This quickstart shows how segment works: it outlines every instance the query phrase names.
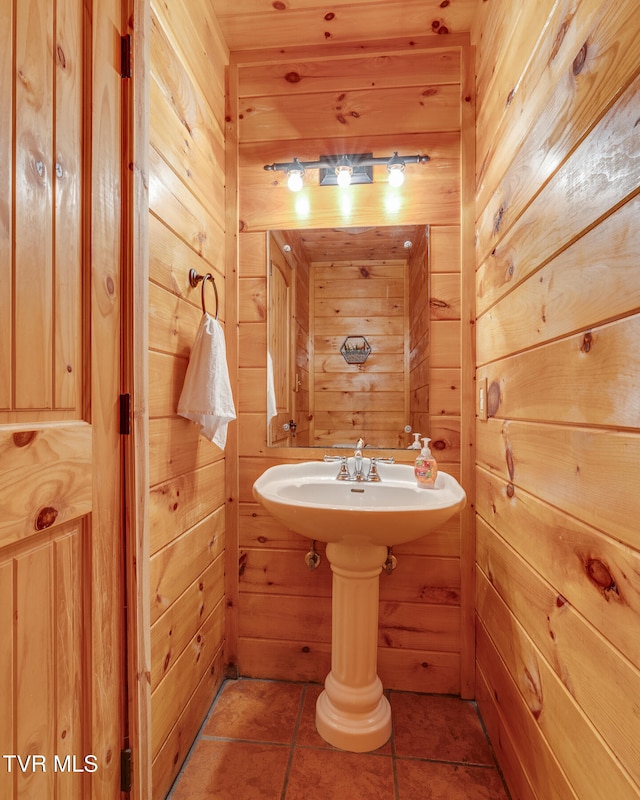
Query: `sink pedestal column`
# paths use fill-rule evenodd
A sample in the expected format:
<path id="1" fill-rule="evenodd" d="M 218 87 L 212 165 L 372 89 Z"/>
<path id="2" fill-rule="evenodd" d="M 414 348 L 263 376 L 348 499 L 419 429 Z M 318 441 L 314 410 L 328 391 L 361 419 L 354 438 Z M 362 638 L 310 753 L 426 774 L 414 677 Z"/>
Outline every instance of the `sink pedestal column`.
<path id="1" fill-rule="evenodd" d="M 332 603 L 332 646 L 331 671 L 325 680 L 325 689 L 318 699 L 316 709 L 316 725 L 319 733 L 327 742 L 339 748 L 354 752 L 365 752 L 377 749 L 386 743 L 391 733 L 391 710 L 377 672 L 379 577 L 387 555 L 387 548 L 379 545 L 347 543 L 329 543 L 325 549 L 333 574 Z"/>

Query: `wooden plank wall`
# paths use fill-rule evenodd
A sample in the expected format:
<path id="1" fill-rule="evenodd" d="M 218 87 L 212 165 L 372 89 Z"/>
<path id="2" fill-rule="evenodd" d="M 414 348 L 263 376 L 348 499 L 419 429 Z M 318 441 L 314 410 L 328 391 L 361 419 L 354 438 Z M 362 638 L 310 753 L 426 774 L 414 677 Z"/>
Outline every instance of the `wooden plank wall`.
<path id="1" fill-rule="evenodd" d="M 499 1 L 483 4 L 478 34 L 477 185 L 477 376 L 488 383 L 488 420 L 477 424 L 477 678 L 479 706 L 515 800 L 640 798 L 640 554 L 640 498 L 636 468 L 640 460 L 640 268 L 639 186 L 640 20 L 635 0 L 521 4 Z"/>
<path id="2" fill-rule="evenodd" d="M 153 798 L 164 798 L 223 679 L 225 504 L 225 458 L 221 450 L 198 435 L 198 427 L 175 414 L 190 351 L 202 312 L 200 289 L 189 288 L 188 269 L 214 274 L 220 300 L 219 319 L 227 320 L 225 280 L 225 218 L 224 71 L 228 55 L 207 2 L 197 0 L 179 8 L 151 2 L 150 37 L 149 392 L 151 654 Z M 214 313 L 214 295 L 209 284 L 206 296 L 207 310 Z"/>
<path id="3" fill-rule="evenodd" d="M 324 51 L 287 54 L 270 53 L 264 62 L 235 64 L 239 91 L 238 106 L 240 234 L 239 239 L 239 487 L 237 508 L 240 546 L 239 561 L 238 665 L 241 675 L 323 681 L 330 664 L 330 572 L 326 559 L 313 574 L 303 564 L 308 542 L 278 525 L 252 498 L 251 484 L 268 466 L 287 460 L 318 458 L 325 452 L 306 448 L 280 450 L 266 449 L 266 322 L 264 316 L 266 289 L 265 229 L 327 227 L 345 225 L 432 224 L 433 295 L 443 302 L 432 306 L 430 383 L 435 402 L 430 434 L 440 443 L 436 451 L 443 468 L 460 478 L 460 320 L 452 310 L 460 306 L 460 66 L 462 46 L 445 47 L 439 37 L 433 45 L 403 53 L 376 53 L 329 59 Z M 461 536 L 459 519 L 454 519 L 437 534 L 398 549 L 399 566 L 393 575 L 381 577 L 380 675 L 386 686 L 418 691 L 459 692 L 465 667 L 461 662 Z M 287 190 L 280 174 L 266 176 L 262 165 L 298 156 L 304 160 L 340 151 L 386 153 L 397 149 L 401 152 L 427 152 L 432 160 L 428 166 L 410 169 L 400 194 L 391 195 L 383 175 L 371 186 L 351 187 L 352 207 L 347 218 L 340 206 L 341 194 L 337 189 L 309 185 L 296 196 Z M 408 451 L 395 451 L 396 457 L 410 459 Z"/>
<path id="4" fill-rule="evenodd" d="M 370 261 L 365 262 L 339 261 L 312 263 L 310 300 L 313 362 L 313 379 L 310 408 L 313 430 L 313 444 L 327 446 L 338 444 L 355 444 L 358 432 L 363 432 L 366 443 L 387 447 L 401 447 L 406 439 L 403 428 L 409 421 L 404 409 L 408 404 L 408 376 L 405 369 L 405 302 L 405 285 L 406 261 Z M 348 336 L 365 336 L 372 352 L 363 364 L 348 364 L 339 350 Z"/>

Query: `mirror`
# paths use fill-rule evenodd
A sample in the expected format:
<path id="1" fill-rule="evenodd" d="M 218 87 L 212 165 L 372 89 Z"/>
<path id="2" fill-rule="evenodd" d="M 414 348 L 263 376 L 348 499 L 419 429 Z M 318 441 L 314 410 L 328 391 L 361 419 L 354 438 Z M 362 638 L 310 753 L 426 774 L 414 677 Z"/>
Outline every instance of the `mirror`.
<path id="1" fill-rule="evenodd" d="M 414 441 L 413 432 L 428 436 L 429 356 L 429 227 L 396 226 L 269 231 L 267 235 L 268 283 L 267 320 L 267 417 L 269 446 L 342 447 L 353 449 L 360 435 L 368 447 L 405 449 Z"/>

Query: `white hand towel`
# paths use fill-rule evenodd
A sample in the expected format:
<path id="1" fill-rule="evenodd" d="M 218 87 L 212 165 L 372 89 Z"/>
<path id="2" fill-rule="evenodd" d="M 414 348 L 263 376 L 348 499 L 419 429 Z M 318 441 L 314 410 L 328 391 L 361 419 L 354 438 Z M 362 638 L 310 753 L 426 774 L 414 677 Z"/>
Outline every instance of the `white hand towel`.
<path id="1" fill-rule="evenodd" d="M 274 374 L 273 361 L 270 352 L 267 350 L 267 423 L 271 422 L 271 419 L 277 415 L 277 408 L 275 391 Z"/>
<path id="2" fill-rule="evenodd" d="M 236 418 L 228 371 L 224 333 L 222 326 L 214 317 L 205 312 L 200 323 L 192 349 L 183 387 L 176 413 L 202 426 L 199 433 L 222 449 L 226 446 L 227 428 L 230 421 Z"/>

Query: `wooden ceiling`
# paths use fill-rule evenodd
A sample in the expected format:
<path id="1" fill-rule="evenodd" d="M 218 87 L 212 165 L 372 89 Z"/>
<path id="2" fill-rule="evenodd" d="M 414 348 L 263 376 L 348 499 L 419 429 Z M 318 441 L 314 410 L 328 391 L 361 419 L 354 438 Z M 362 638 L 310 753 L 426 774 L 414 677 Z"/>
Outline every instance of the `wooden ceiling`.
<path id="1" fill-rule="evenodd" d="M 294 250 L 299 247 L 303 248 L 310 262 L 343 261 L 379 261 L 406 260 L 409 250 L 404 244 L 409 241 L 412 246 L 419 242 L 424 226 L 384 226 L 382 227 L 364 227 L 313 229 L 290 231 L 287 240 L 292 243 Z"/>
<path id="2" fill-rule="evenodd" d="M 269 48 L 294 48 L 300 46 L 329 45 L 333 43 L 366 42 L 377 40 L 403 40 L 408 44 L 411 40 L 429 35 L 468 34 L 472 28 L 477 7 L 483 0 L 351 0 L 347 2 L 322 3 L 317 0 L 210 0 L 229 48 L 232 52 Z"/>

